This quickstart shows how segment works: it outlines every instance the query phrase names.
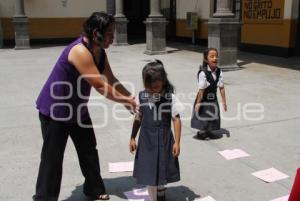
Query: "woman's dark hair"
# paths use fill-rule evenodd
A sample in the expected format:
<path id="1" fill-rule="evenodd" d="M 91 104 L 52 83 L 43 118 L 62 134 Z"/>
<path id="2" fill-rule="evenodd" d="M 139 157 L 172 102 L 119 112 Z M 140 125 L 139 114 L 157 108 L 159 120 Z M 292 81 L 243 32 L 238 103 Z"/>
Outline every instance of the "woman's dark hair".
<path id="1" fill-rule="evenodd" d="M 200 69 L 203 68 L 203 67 L 208 65 L 208 55 L 210 51 L 216 51 L 218 54 L 218 50 L 215 48 L 208 48 L 204 51 L 203 56 L 203 62 L 201 67 L 200 65 Z"/>
<path id="2" fill-rule="evenodd" d="M 107 30 L 108 27 L 115 22 L 115 20 L 113 16 L 103 12 L 95 12 L 84 22 L 83 27 L 83 35 L 87 37 L 90 41 L 96 40 L 96 42 L 100 43 L 103 41 L 104 35 Z M 93 33 L 96 28 L 97 34 L 97 35 L 95 39 Z"/>
<path id="3" fill-rule="evenodd" d="M 164 94 L 167 94 L 174 93 L 174 87 L 170 82 L 167 77 L 167 74 L 164 68 L 163 64 L 160 60 L 156 60 L 152 62 L 147 63 L 143 69 L 142 74 L 144 86 L 146 88 L 151 88 L 151 86 L 154 82 L 158 81 L 162 81 L 164 84 L 163 88 Z"/>

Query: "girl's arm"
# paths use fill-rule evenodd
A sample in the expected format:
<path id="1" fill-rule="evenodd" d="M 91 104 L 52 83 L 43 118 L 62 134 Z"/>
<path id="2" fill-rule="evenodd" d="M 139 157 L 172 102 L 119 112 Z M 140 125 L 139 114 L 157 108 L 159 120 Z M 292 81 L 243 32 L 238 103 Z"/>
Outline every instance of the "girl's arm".
<path id="1" fill-rule="evenodd" d="M 222 100 L 223 107 L 225 112 L 227 111 L 226 97 L 225 92 L 225 87 L 224 86 L 218 89 L 220 89 L 220 92 Z"/>
<path id="2" fill-rule="evenodd" d="M 197 95 L 194 109 L 197 113 L 198 112 L 200 107 L 200 103 L 201 103 L 203 98 L 204 92 L 207 87 L 207 81 L 206 76 L 203 70 L 200 74 L 199 72 L 198 79 L 198 90 L 199 88 Z"/>
<path id="3" fill-rule="evenodd" d="M 200 104 L 203 98 L 204 90 L 205 89 L 199 89 L 197 95 L 196 101 L 195 104 L 195 109 L 194 107 L 195 111 L 198 111 L 200 107 Z"/>
<path id="4" fill-rule="evenodd" d="M 133 123 L 131 137 L 131 139 L 135 139 L 139 130 L 141 123 L 139 119 L 135 118 L 134 122 Z"/>
<path id="5" fill-rule="evenodd" d="M 179 113 L 178 115 L 176 115 L 173 119 L 172 118 L 173 122 L 175 137 L 175 143 L 174 143 L 172 152 L 175 157 L 178 157 L 180 153 L 180 147 L 181 131 L 181 121 Z"/>
<path id="6" fill-rule="evenodd" d="M 141 122 L 139 118 L 141 118 L 137 116 L 139 114 L 137 114 L 134 121 L 133 123 L 131 136 L 130 140 L 129 149 L 130 147 L 130 152 L 133 153 L 134 153 L 134 150 L 135 152 L 137 145 L 136 147 L 136 143 L 135 139 L 138 133 L 141 123 Z"/>

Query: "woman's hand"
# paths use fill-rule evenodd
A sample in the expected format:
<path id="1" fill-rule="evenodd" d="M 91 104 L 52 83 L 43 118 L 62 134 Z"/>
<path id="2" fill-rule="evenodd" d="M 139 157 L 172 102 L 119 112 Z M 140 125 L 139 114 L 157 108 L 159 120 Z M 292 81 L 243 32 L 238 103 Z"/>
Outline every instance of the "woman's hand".
<path id="1" fill-rule="evenodd" d="M 135 139 L 131 139 L 130 142 L 130 146 L 129 144 L 130 152 L 133 154 L 136 150 L 136 146 L 137 148 L 136 144 Z"/>
<path id="2" fill-rule="evenodd" d="M 136 97 L 133 97 L 134 103 L 135 101 L 135 105 L 134 114 L 135 114 L 139 115 L 140 113 L 140 108 L 138 104 L 136 104 Z"/>
<path id="3" fill-rule="evenodd" d="M 136 104 L 135 97 L 129 97 L 128 100 L 128 102 L 124 104 L 125 108 L 130 111 L 131 114 L 135 114 L 139 113 L 139 106 Z"/>
<path id="4" fill-rule="evenodd" d="M 174 157 L 178 157 L 180 153 L 180 147 L 179 143 L 174 143 L 172 149 L 172 153 Z"/>

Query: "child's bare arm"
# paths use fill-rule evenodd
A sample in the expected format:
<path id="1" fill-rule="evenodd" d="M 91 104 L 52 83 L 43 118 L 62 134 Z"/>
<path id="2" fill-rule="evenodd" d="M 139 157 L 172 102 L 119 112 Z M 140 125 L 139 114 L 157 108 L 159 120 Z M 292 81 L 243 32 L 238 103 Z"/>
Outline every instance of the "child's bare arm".
<path id="1" fill-rule="evenodd" d="M 220 89 L 221 99 L 222 97 L 222 102 L 224 110 L 225 111 L 227 111 L 227 109 L 226 97 L 225 93 L 225 87 L 218 88 Z"/>
<path id="2" fill-rule="evenodd" d="M 205 89 L 199 89 L 198 91 L 196 100 L 195 105 L 195 111 L 198 111 L 199 107 L 200 109 L 200 104 L 203 98 L 204 90 Z"/>
<path id="3" fill-rule="evenodd" d="M 176 157 L 178 157 L 180 153 L 180 148 L 181 132 L 181 121 L 180 116 L 179 114 L 175 116 L 172 120 L 173 120 L 174 132 L 175 138 L 175 142 L 173 146 L 173 155 Z"/>
<path id="4" fill-rule="evenodd" d="M 135 118 L 134 122 L 133 123 L 131 137 L 131 139 L 135 139 L 139 130 L 141 124 L 140 119 Z"/>
<path id="5" fill-rule="evenodd" d="M 133 123 L 131 136 L 130 140 L 129 147 L 131 153 L 135 153 L 133 152 L 135 151 L 137 147 L 135 139 L 137 135 L 141 124 L 140 120 L 138 116 L 136 116 L 134 121 Z"/>

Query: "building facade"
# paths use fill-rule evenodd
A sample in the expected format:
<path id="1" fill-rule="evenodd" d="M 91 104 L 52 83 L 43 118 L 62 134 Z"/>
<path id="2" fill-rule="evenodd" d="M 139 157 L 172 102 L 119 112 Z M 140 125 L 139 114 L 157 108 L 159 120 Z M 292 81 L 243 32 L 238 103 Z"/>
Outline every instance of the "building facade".
<path id="1" fill-rule="evenodd" d="M 283 56 L 291 56 L 300 54 L 300 5 L 299 0 L 233 0 L 231 6 L 235 15 L 242 23 L 240 31 L 240 42 L 239 46 L 241 50 L 252 51 L 269 54 Z M 75 38 L 81 33 L 81 27 L 84 20 L 94 11 L 108 11 L 113 14 L 114 0 L 90 0 L 86 1 L 76 0 L 46 0 L 32 1 L 24 0 L 25 8 L 25 13 L 29 20 L 29 35 L 32 42 L 51 42 Z M 172 40 L 191 42 L 191 38 L 194 31 L 196 43 L 207 44 L 208 32 L 207 21 L 215 13 L 216 4 L 216 0 L 161 0 L 161 11 L 168 21 L 167 30 L 167 39 Z M 124 0 L 123 3 L 125 16 L 129 20 L 128 27 L 128 36 L 129 42 L 141 42 L 145 41 L 146 30 L 144 22 L 149 14 L 150 0 Z M 13 43 L 14 37 L 14 26 L 11 19 L 14 15 L 14 1 L 10 0 L 0 0 L 0 18 L 1 20 L 4 44 Z M 196 30 L 189 29 L 187 19 L 187 12 L 196 13 L 198 18 Z"/>

